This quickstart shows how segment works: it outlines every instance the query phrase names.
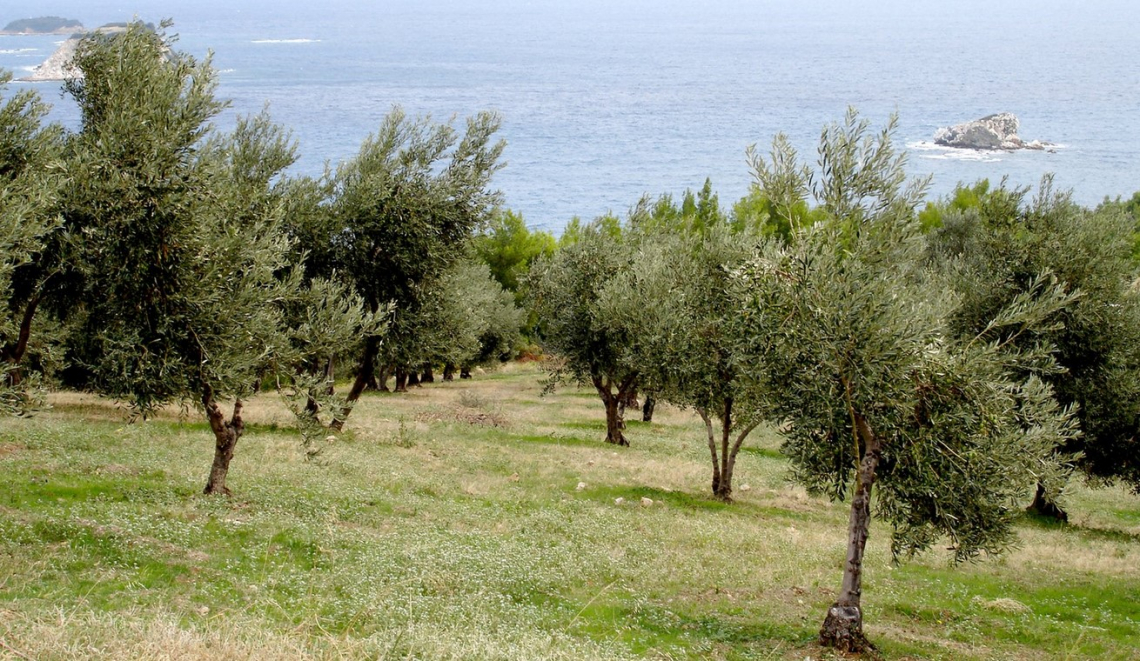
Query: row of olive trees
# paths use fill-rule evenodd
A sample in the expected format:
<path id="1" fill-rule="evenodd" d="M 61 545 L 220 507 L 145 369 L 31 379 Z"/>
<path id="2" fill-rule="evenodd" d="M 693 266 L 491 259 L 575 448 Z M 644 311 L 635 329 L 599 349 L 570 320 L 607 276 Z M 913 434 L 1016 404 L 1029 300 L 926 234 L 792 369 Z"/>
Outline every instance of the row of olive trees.
<path id="1" fill-rule="evenodd" d="M 714 496 L 730 500 L 735 459 L 749 433 L 765 419 L 778 425 L 796 477 L 812 491 L 852 503 L 842 590 L 821 631 L 822 643 L 853 651 L 863 649 L 861 598 L 862 558 L 871 520 L 873 486 L 876 516 L 892 524 L 895 556 L 912 555 L 947 537 L 959 561 L 1005 549 L 1028 490 L 1037 485 L 1037 507 L 1055 506 L 1069 472 L 1077 466 L 1094 478 L 1140 484 L 1136 466 L 1140 406 L 1140 302 L 1132 286 L 1131 220 L 1114 208 L 1083 209 L 1044 184 L 1038 197 L 1028 201 L 1026 191 L 984 186 L 920 210 L 926 182 L 908 180 L 891 139 L 893 123 L 877 135 L 852 112 L 843 123 L 827 127 L 820 138 L 818 171 L 804 165 L 785 139 L 778 137 L 768 158 L 752 155 L 755 187 L 729 214 L 721 211 L 708 187 L 677 206 L 668 198 L 637 204 L 624 223 L 612 217 L 570 227 L 570 237 L 530 275 L 532 295 L 548 348 L 560 358 L 551 367 L 553 381 L 568 377 L 596 388 L 606 407 L 607 441 L 625 445 L 619 401 L 638 388 L 697 413 L 706 425 Z"/>
<path id="2" fill-rule="evenodd" d="M 216 98 L 213 68 L 176 51 L 162 33 L 134 25 L 123 34 L 84 40 L 75 61 L 83 76 L 65 86 L 83 116 L 77 133 L 41 125 L 45 107 L 31 94 L 17 94 L 0 107 L 0 278 L 10 308 L 0 325 L 4 367 L 0 405 L 17 412 L 33 404 L 37 375 L 56 363 L 65 382 L 131 402 L 143 416 L 172 401 L 198 403 L 217 441 L 206 493 L 225 493 L 229 465 L 244 428 L 241 402 L 269 379 L 285 392 L 305 431 L 340 426 L 363 391 L 393 373 L 399 387 L 438 364 L 449 370 L 509 352 L 520 325 L 530 327 L 554 353 L 553 374 L 593 385 L 606 406 L 607 441 L 625 445 L 621 410 L 638 389 L 697 412 L 706 425 L 714 495 L 730 500 L 736 457 L 751 431 L 764 420 L 779 424 L 796 474 L 811 490 L 852 500 L 843 589 L 823 628 L 825 644 L 862 649 L 861 576 L 875 484 L 877 516 L 893 524 L 895 554 L 913 554 L 948 536 L 959 560 L 1005 547 L 1023 489 L 1037 484 L 1040 508 L 1053 505 L 1072 466 L 1098 478 L 1140 482 L 1135 449 L 1140 406 L 1140 351 L 1128 219 L 1110 205 L 1093 213 L 1046 189 L 1030 202 L 1025 191 L 977 188 L 918 213 L 925 184 L 907 181 L 888 128 L 878 135 L 853 114 L 821 136 L 818 172 L 803 165 L 784 139 L 777 139 L 769 159 L 754 156 L 755 190 L 726 214 L 709 186 L 681 200 L 643 201 L 625 223 L 613 217 L 569 226 L 558 246 L 511 215 L 493 215 L 500 200 L 489 184 L 502 162 L 497 117 L 481 113 L 458 130 L 393 111 L 355 157 L 318 180 L 286 175 L 296 156 L 290 135 L 262 113 L 221 134 L 211 123 L 226 106 Z M 333 367 L 353 364 L 352 387 L 343 399 L 333 392 Z M 529 320 L 514 305 L 524 295 L 534 303 Z"/>
<path id="3" fill-rule="evenodd" d="M 211 64 L 178 52 L 163 33 L 134 23 L 122 34 L 89 36 L 74 56 L 79 76 L 64 85 L 80 109 L 81 125 L 74 133 L 42 123 L 47 108 L 31 92 L 16 94 L 0 105 L 0 283 L 9 307 L 0 324 L 0 348 L 4 363 L 0 404 L 13 413 L 32 407 L 39 376 L 54 366 L 62 382 L 129 402 L 142 417 L 171 402 L 194 402 L 204 413 L 217 441 L 206 493 L 228 493 L 225 476 L 243 430 L 242 401 L 263 384 L 275 382 L 299 416 L 303 433 L 329 423 L 338 427 L 381 363 L 407 373 L 431 364 L 467 366 L 511 351 L 524 316 L 470 247 L 473 234 L 487 222 L 499 197 L 489 187 L 491 175 L 501 167 L 497 117 L 484 113 L 468 121 L 465 132 L 393 111 L 355 157 L 320 179 L 287 176 L 296 152 L 291 136 L 265 114 L 239 119 L 232 132 L 220 132 L 212 123 L 227 106 L 215 96 L 216 76 Z M 344 399 L 333 393 L 333 364 L 356 362 L 353 388 Z"/>

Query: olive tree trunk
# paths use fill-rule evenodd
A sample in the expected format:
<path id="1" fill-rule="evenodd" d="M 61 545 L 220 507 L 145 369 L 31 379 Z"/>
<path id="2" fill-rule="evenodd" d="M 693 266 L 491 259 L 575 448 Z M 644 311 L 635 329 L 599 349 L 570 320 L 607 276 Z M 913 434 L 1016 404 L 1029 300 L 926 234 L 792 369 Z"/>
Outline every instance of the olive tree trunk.
<path id="1" fill-rule="evenodd" d="M 421 383 L 434 383 L 435 381 L 434 372 L 432 364 L 430 362 L 424 364 L 420 379 Z"/>
<path id="2" fill-rule="evenodd" d="M 204 494 L 231 495 L 231 491 L 226 487 L 226 479 L 236 445 L 244 431 L 244 423 L 242 417 L 242 403 L 240 399 L 235 401 L 231 418 L 227 421 L 224 413 L 215 400 L 212 388 L 205 386 L 203 394 L 203 403 L 208 421 L 215 438 L 215 454 L 207 484 L 204 490 Z"/>
<path id="3" fill-rule="evenodd" d="M 620 405 L 617 399 L 611 396 L 603 394 L 602 397 L 605 407 L 607 429 L 606 442 L 621 446 L 628 446 L 629 442 L 623 435 L 624 422 Z"/>
<path id="4" fill-rule="evenodd" d="M 3 347 L 1 352 L 4 360 L 11 364 L 12 368 L 8 374 L 10 385 L 19 385 L 23 379 L 23 372 L 21 364 L 29 343 L 32 324 L 41 298 L 38 293 L 28 302 L 21 319 L 18 336 L 15 342 Z"/>
<path id="5" fill-rule="evenodd" d="M 863 633 L 863 616 L 861 608 L 862 573 L 865 548 L 869 532 L 871 492 L 881 454 L 879 443 L 863 416 L 852 410 L 851 414 L 863 453 L 858 465 L 855 488 L 851 503 L 848 546 L 841 589 L 837 600 L 830 608 L 820 631 L 819 642 L 826 647 L 833 647 L 848 653 L 861 653 L 874 649 Z"/>
<path id="6" fill-rule="evenodd" d="M 346 397 L 346 405 L 330 424 L 330 428 L 336 431 L 341 431 L 345 422 L 355 403 L 363 392 L 374 375 L 376 367 L 376 359 L 379 352 L 380 342 L 380 337 L 370 337 L 366 339 L 364 349 L 352 387 Z"/>
<path id="7" fill-rule="evenodd" d="M 445 363 L 443 370 L 443 380 L 448 382 L 453 381 L 455 376 L 456 366 L 452 363 Z"/>
<path id="8" fill-rule="evenodd" d="M 326 394 L 331 395 L 335 394 L 335 361 L 333 357 L 329 357 L 325 365 L 324 376 L 326 383 Z"/>
<path id="9" fill-rule="evenodd" d="M 615 384 L 609 377 L 594 375 L 591 380 L 605 406 L 607 429 L 606 443 L 624 446 L 630 445 L 622 431 L 625 426 L 623 414 L 624 410 L 622 403 L 636 387 L 637 374 L 634 374 Z"/>
<path id="10" fill-rule="evenodd" d="M 642 418 L 643 422 L 652 422 L 654 411 L 655 411 L 656 399 L 652 393 L 647 393 L 642 408 Z"/>
<path id="11" fill-rule="evenodd" d="M 1067 512 L 1057 504 L 1050 499 L 1047 491 L 1043 483 L 1038 483 L 1034 499 L 1030 506 L 1028 507 L 1028 511 L 1039 516 L 1050 518 L 1060 522 L 1068 522 L 1068 517 Z"/>
<path id="12" fill-rule="evenodd" d="M 697 411 L 705 424 L 713 469 L 712 482 L 712 490 L 714 497 L 726 502 L 732 502 L 732 480 L 737 457 L 744 441 L 758 423 L 752 423 L 741 430 L 733 440 L 733 400 L 729 398 L 724 401 L 720 417 L 721 427 L 718 431 L 707 409 L 698 407 Z"/>

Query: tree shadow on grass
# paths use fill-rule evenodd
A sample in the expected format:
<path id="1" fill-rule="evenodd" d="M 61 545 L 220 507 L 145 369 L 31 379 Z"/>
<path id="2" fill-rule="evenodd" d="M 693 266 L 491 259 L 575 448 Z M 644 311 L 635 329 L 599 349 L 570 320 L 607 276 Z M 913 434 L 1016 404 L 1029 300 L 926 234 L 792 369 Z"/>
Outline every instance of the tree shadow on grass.
<path id="1" fill-rule="evenodd" d="M 626 596 L 615 595 L 610 599 L 600 600 L 585 607 L 576 616 L 573 629 L 594 638 L 619 638 L 633 653 L 647 656 L 668 653 L 664 658 L 673 658 L 668 652 L 681 650 L 711 652 L 718 658 L 723 654 L 731 658 L 766 658 L 773 650 L 796 648 L 811 644 L 815 637 L 814 627 L 802 628 L 745 616 L 737 617 L 718 612 L 692 612 L 683 604 L 666 606 Z"/>
<path id="2" fill-rule="evenodd" d="M 525 443 L 531 443 L 550 444 L 564 446 L 577 446 L 601 448 L 610 447 L 616 448 L 619 446 L 613 445 L 608 445 L 604 442 L 604 438 L 586 438 L 555 433 L 543 435 L 520 435 L 512 434 L 507 439 Z"/>
<path id="3" fill-rule="evenodd" d="M 740 450 L 741 454 L 755 455 L 760 457 L 786 460 L 788 457 L 778 450 L 774 449 L 751 446 L 742 446 Z"/>
<path id="4" fill-rule="evenodd" d="M 674 491 L 645 486 L 620 486 L 602 485 L 595 487 L 591 487 L 585 495 L 591 499 L 611 504 L 618 498 L 624 498 L 623 505 L 634 507 L 641 505 L 641 499 L 646 498 L 654 502 L 651 507 L 665 506 L 672 509 L 691 512 L 714 512 L 737 516 L 755 517 L 759 516 L 780 518 L 799 521 L 806 519 L 803 513 L 785 509 L 762 506 L 754 503 L 739 501 L 728 503 L 715 498 L 709 493 L 696 494 L 680 491 Z"/>
<path id="5" fill-rule="evenodd" d="M 1042 515 L 1026 511 L 1022 517 L 1023 521 L 1031 527 L 1043 530 L 1056 531 L 1079 536 L 1084 539 L 1116 542 L 1133 543 L 1140 542 L 1140 534 L 1112 528 L 1105 528 L 1093 527 L 1071 522 L 1060 521 L 1052 517 Z"/>

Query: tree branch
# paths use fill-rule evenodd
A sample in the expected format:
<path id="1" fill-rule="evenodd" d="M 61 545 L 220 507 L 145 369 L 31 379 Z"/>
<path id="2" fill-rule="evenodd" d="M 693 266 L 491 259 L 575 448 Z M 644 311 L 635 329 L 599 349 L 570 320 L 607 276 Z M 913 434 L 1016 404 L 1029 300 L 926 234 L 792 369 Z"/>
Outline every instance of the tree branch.
<path id="1" fill-rule="evenodd" d="M 715 432 L 710 418 L 704 408 L 697 408 L 696 410 L 704 422 L 706 427 L 709 448 L 712 456 L 712 460 L 715 473 L 719 474 L 720 469 L 719 464 L 719 460 L 716 449 Z"/>

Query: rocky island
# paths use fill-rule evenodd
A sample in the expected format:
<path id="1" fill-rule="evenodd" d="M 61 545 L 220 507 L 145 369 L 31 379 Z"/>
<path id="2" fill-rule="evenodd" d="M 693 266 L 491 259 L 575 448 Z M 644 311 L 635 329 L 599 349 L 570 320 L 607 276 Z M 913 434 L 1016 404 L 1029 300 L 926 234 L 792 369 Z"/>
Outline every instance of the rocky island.
<path id="1" fill-rule="evenodd" d="M 10 22 L 0 31 L 0 35 L 32 35 L 55 34 L 69 34 L 84 30 L 82 23 L 74 19 L 68 19 L 56 16 L 45 16 L 35 18 L 21 19 Z"/>
<path id="2" fill-rule="evenodd" d="M 977 120 L 949 127 L 940 128 L 935 132 L 934 141 L 937 145 L 954 148 L 981 150 L 1004 150 L 1009 151 L 1021 149 L 1043 150 L 1054 145 L 1036 140 L 1027 142 L 1018 137 L 1019 119 L 1011 113 L 997 113 Z"/>

